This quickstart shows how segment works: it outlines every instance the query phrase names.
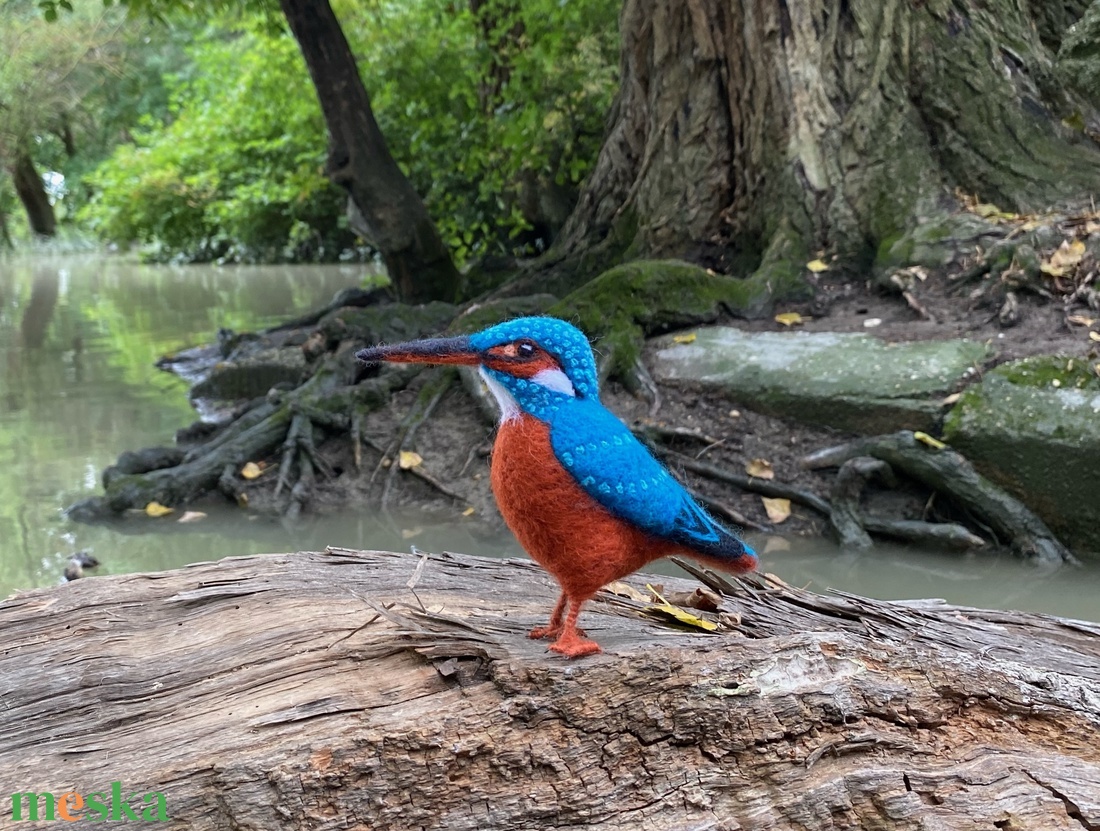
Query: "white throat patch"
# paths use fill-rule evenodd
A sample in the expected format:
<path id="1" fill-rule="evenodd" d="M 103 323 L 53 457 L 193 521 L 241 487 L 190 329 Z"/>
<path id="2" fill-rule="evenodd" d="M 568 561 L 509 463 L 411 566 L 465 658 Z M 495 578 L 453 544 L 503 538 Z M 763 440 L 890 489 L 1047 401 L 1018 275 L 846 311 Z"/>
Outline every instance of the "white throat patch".
<path id="1" fill-rule="evenodd" d="M 501 412 L 501 423 L 519 418 L 521 410 L 514 396 L 501 384 L 488 373 L 484 367 L 479 367 L 479 373 L 496 400 Z"/>

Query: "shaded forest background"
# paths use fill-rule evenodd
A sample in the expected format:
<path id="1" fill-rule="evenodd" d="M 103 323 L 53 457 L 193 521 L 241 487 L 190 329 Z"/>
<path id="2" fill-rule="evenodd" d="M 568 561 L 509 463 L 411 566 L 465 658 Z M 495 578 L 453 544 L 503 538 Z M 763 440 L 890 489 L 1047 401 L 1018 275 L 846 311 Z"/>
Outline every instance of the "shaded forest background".
<path id="1" fill-rule="evenodd" d="M 259 3 L 205 6 L 203 15 L 188 14 L 184 4 L 162 3 L 125 8 L 93 2 L 42 4 L 29 0 L 0 1 L 0 216 L 3 246 L 60 234 L 67 245 L 95 241 L 136 247 L 150 261 L 301 262 L 369 259 L 375 253 L 348 224 L 345 192 L 326 176 L 326 126 L 301 53 L 279 9 Z M 517 4 L 471 0 L 470 4 L 339 2 L 334 8 L 370 88 L 371 104 L 391 152 L 423 200 L 459 266 L 479 256 L 538 253 L 565 221 L 600 147 L 606 115 L 618 83 L 618 3 L 608 0 L 561 3 L 551 0 Z"/>

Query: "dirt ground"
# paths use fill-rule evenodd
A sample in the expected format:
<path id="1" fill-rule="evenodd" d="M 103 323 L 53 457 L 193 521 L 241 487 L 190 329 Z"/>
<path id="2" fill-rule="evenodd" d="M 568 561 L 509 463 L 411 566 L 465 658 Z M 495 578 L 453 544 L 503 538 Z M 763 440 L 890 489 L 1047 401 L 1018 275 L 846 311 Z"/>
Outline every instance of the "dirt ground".
<path id="1" fill-rule="evenodd" d="M 889 296 L 858 282 L 820 278 L 816 301 L 779 310 L 800 312 L 806 331 L 869 332 L 889 342 L 962 337 L 994 343 L 997 353 L 994 363 L 1037 354 L 1062 354 L 1097 359 L 1100 345 L 1088 338 L 1089 327 L 1066 320 L 1070 313 L 1100 316 L 1080 305 L 1068 311 L 1060 300 L 1020 294 L 1020 323 L 1005 329 L 997 320 L 997 310 L 974 305 L 947 278 L 930 276 L 920 287 L 921 314 L 899 296 Z M 387 507 L 417 506 L 475 523 L 502 524 L 489 488 L 488 466 L 494 428 L 456 383 L 417 434 L 414 447 L 423 459 L 421 469 L 462 498 L 452 498 L 408 472 L 381 467 L 381 454 L 364 446 L 362 471 L 355 473 L 347 436 L 331 439 L 321 450 L 341 476 L 319 482 L 310 510 L 321 513 L 342 509 L 351 504 L 381 508 L 384 490 Z M 850 440 L 850 434 L 793 423 L 757 414 L 733 400 L 688 389 L 661 386 L 662 403 L 654 421 L 664 426 L 697 430 L 714 440 L 676 439 L 669 448 L 742 474 L 752 459 L 768 460 L 775 472 L 775 480 L 829 498 L 833 471 L 807 471 L 799 464 L 805 454 Z M 683 470 L 673 463 L 670 469 L 685 483 L 760 525 L 787 534 L 821 534 L 827 529 L 826 520 L 811 509 L 793 503 L 791 516 L 779 525 L 770 523 L 761 497 Z M 363 431 L 385 445 L 413 405 L 420 385 L 416 381 L 368 419 Z M 872 508 L 898 517 L 918 518 L 926 514 L 929 495 L 917 488 L 873 494 Z M 604 390 L 603 401 L 628 424 L 646 420 L 648 406 L 613 381 Z M 769 318 L 761 320 L 726 320 L 721 322 L 750 331 L 778 331 L 786 327 Z M 256 485 L 250 494 L 250 504 L 260 511 L 277 509 L 264 485 Z"/>

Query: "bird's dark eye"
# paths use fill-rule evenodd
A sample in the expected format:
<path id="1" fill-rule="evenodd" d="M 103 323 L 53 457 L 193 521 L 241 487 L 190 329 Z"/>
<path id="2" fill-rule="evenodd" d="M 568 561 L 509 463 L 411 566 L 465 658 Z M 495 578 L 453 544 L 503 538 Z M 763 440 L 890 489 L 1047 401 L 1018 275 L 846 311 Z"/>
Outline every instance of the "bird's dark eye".
<path id="1" fill-rule="evenodd" d="M 517 355 L 522 358 L 530 358 L 534 356 L 536 352 L 536 347 L 532 342 L 524 341 L 517 344 Z"/>

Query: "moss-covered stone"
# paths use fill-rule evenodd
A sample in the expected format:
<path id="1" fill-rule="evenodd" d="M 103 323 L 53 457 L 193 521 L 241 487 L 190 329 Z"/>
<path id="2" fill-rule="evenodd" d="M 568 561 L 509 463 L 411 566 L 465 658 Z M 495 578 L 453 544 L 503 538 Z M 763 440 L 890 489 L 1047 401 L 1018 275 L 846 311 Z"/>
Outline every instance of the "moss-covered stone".
<path id="1" fill-rule="evenodd" d="M 972 368 L 990 357 L 990 347 L 966 340 L 890 344 L 865 334 L 821 333 L 746 333 L 726 326 L 698 329 L 695 340 L 687 345 L 660 338 L 653 369 L 657 379 L 720 390 L 730 398 L 765 413 L 814 424 L 865 433 L 885 433 L 903 429 L 928 430 L 934 427 L 941 409 L 941 400 Z"/>
<path id="2" fill-rule="evenodd" d="M 596 341 L 597 350 L 608 363 L 604 368 L 612 373 L 625 373 L 633 366 L 640 353 L 645 337 L 674 328 L 716 320 L 722 311 L 743 316 L 761 315 L 777 297 L 809 292 L 806 283 L 785 264 L 777 261 L 772 270 L 743 279 L 717 274 L 689 263 L 673 260 L 641 260 L 618 266 L 604 273 L 549 309 L 550 314 L 572 321 Z"/>
<path id="3" fill-rule="evenodd" d="M 290 384 L 296 387 L 302 379 L 306 369 L 306 362 L 300 347 L 265 348 L 258 346 L 237 358 L 220 362 L 214 365 L 206 376 L 191 388 L 191 398 L 211 401 L 230 402 L 262 396 L 277 384 Z"/>
<path id="4" fill-rule="evenodd" d="M 961 253 L 971 253 L 983 239 L 996 237 L 1002 234 L 992 222 L 970 213 L 961 211 L 948 214 L 943 214 L 916 225 L 908 232 L 887 238 L 879 247 L 874 264 L 875 274 L 885 277 L 897 269 L 917 265 L 929 268 L 944 268 L 957 260 Z M 1011 252 L 1003 264 L 1006 268 L 1011 258 Z"/>
<path id="5" fill-rule="evenodd" d="M 952 410 L 945 423 L 945 439 L 970 458 L 983 473 L 1019 497 L 1075 550 L 1100 554 L 1100 378 L 1096 366 L 1079 358 L 1039 357 L 1006 363 L 987 374 L 981 383 L 969 389 Z"/>

